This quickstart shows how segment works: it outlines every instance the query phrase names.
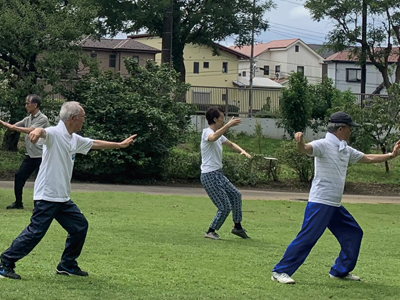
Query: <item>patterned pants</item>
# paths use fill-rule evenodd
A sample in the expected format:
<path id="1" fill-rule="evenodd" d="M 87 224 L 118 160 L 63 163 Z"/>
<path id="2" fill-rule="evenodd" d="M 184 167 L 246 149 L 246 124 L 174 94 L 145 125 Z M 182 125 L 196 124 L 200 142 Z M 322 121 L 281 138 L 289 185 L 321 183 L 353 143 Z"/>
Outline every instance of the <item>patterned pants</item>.
<path id="1" fill-rule="evenodd" d="M 211 172 L 207 173 L 201 173 L 201 182 L 211 200 L 218 209 L 216 214 L 210 226 L 210 228 L 217 230 L 221 227 L 231 211 L 232 211 L 233 222 L 237 223 L 241 222 L 242 218 L 242 206 L 241 193 L 237 189 L 223 174 L 221 170 Z"/>

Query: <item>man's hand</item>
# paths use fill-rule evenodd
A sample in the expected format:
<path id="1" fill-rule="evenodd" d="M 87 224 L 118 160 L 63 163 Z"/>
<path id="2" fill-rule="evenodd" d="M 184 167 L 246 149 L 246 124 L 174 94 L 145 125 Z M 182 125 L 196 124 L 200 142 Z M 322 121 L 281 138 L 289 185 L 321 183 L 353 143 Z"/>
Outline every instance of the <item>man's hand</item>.
<path id="1" fill-rule="evenodd" d="M 136 141 L 135 139 L 137 136 L 137 134 L 135 134 L 131 136 L 126 139 L 120 143 L 119 144 L 121 148 L 126 148 L 131 144 Z"/>
<path id="2" fill-rule="evenodd" d="M 243 150 L 244 151 L 241 151 L 240 155 L 244 155 L 248 158 L 251 159 L 252 157 L 250 154 Z"/>
<path id="3" fill-rule="evenodd" d="M 392 153 L 392 157 L 396 157 L 398 154 L 399 149 L 400 151 L 400 141 L 397 141 L 393 149 Z"/>
<path id="4" fill-rule="evenodd" d="M 11 124 L 0 120 L 0 124 L 7 128 L 8 129 L 12 131 L 14 131 L 14 128 L 15 126 Z"/>
<path id="5" fill-rule="evenodd" d="M 296 132 L 294 136 L 295 139 L 297 143 L 299 143 L 303 141 L 304 134 L 302 133 L 304 132 Z"/>
<path id="6" fill-rule="evenodd" d="M 36 144 L 39 139 L 42 136 L 43 130 L 44 132 L 43 128 L 35 128 L 34 130 L 29 133 L 29 137 L 30 141 L 34 144 Z"/>
<path id="7" fill-rule="evenodd" d="M 233 117 L 228 121 L 227 125 L 230 127 L 236 126 L 240 124 L 242 121 L 242 119 Z"/>

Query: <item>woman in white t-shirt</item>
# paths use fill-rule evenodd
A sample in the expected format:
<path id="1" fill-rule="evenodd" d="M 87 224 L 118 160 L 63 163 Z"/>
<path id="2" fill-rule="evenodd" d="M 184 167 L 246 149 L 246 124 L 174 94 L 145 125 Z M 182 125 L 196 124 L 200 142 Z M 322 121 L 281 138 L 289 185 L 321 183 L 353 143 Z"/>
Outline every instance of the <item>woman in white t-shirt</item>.
<path id="1" fill-rule="evenodd" d="M 245 156 L 251 159 L 251 155 L 236 144 L 231 142 L 223 135 L 230 127 L 240 125 L 241 119 L 232 117 L 227 124 L 224 125 L 224 113 L 222 109 L 215 107 L 210 107 L 206 113 L 206 118 L 210 127 L 203 129 L 201 141 L 201 153 L 202 157 L 201 172 L 201 182 L 208 195 L 218 210 L 208 230 L 205 235 L 205 238 L 216 239 L 220 239 L 216 232 L 221 227 L 231 211 L 234 223 L 234 227 L 231 233 L 243 238 L 249 238 L 245 229 L 241 227 L 242 215 L 242 205 L 241 194 L 236 188 L 222 173 L 222 145 L 225 145 Z"/>

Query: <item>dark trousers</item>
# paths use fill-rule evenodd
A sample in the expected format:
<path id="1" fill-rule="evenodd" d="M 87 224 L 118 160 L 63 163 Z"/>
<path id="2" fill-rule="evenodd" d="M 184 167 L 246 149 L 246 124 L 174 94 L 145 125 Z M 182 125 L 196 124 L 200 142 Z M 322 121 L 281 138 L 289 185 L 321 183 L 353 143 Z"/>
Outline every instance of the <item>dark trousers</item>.
<path id="1" fill-rule="evenodd" d="M 21 165 L 19 169 L 16 173 L 15 175 L 14 186 L 15 202 L 20 205 L 22 205 L 22 200 L 23 188 L 27 180 L 35 171 L 37 172 L 41 163 L 42 159 L 43 158 L 31 158 L 28 156 L 26 156 Z"/>
<path id="2" fill-rule="evenodd" d="M 79 256 L 82 250 L 85 240 L 88 228 L 88 222 L 76 205 L 70 200 L 66 202 L 52 202 L 42 200 L 38 201 L 34 201 L 34 208 L 30 223 L 12 243 L 12 245 L 5 251 L 1 255 L 1 261 L 12 265 L 17 261 L 29 254 L 45 235 L 54 218 L 68 233 L 64 251 L 61 258 L 61 262 L 65 267 L 70 268 L 77 266 L 76 260 Z"/>
<path id="3" fill-rule="evenodd" d="M 296 237 L 288 247 L 280 262 L 276 264 L 272 271 L 280 273 L 286 273 L 290 276 L 296 271 L 305 260 L 313 247 L 327 227 L 336 238 L 341 246 L 341 250 L 335 262 L 331 268 L 329 273 L 340 278 L 345 276 L 354 269 L 358 258 L 363 232 L 359 225 L 352 216 L 343 206 L 337 207 L 316 203 L 308 202 L 304 215 L 303 225 L 300 231 Z"/>

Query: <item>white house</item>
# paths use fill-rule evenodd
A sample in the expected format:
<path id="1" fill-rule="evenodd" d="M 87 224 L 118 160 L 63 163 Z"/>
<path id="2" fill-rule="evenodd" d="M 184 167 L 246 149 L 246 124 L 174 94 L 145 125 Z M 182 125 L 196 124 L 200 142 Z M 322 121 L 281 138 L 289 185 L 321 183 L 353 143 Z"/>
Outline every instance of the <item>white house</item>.
<path id="1" fill-rule="evenodd" d="M 332 79 L 336 87 L 337 88 L 343 91 L 350 89 L 353 93 L 361 93 L 361 67 L 357 63 L 357 58 L 352 58 L 347 50 L 330 55 L 325 61 L 327 65 L 327 76 Z M 387 94 L 386 90 L 383 87 L 383 79 L 381 74 L 375 66 L 371 62 L 367 62 L 366 67 L 367 74 L 366 77 L 366 94 Z M 389 67 L 394 69 L 397 66 L 398 54 L 393 54 L 389 56 Z M 395 77 L 393 72 L 389 72 L 390 81 L 394 83 Z"/>
<path id="2" fill-rule="evenodd" d="M 322 71 L 323 57 L 321 56 L 300 39 L 288 39 L 286 40 L 277 40 L 266 43 L 262 43 L 254 45 L 255 77 L 265 77 L 282 82 L 289 77 L 292 72 L 302 72 L 307 78 L 310 83 L 318 83 L 322 77 Z M 239 75 L 238 79 L 240 82 L 240 77 L 249 77 L 250 73 L 250 61 L 239 61 Z M 245 46 L 241 47 L 231 46 L 231 48 L 250 56 L 251 52 L 251 46 Z"/>

